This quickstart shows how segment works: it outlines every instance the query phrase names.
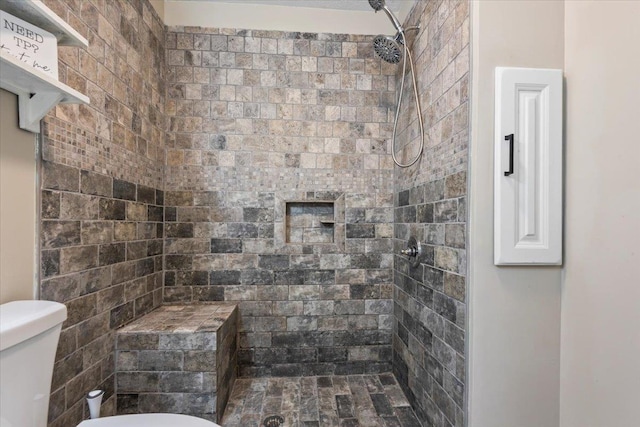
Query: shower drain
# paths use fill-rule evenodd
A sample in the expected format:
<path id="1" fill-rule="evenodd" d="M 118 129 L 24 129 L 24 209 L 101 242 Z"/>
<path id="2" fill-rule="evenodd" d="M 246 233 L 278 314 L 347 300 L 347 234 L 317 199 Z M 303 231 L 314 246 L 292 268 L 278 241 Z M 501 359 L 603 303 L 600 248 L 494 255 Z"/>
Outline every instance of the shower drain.
<path id="1" fill-rule="evenodd" d="M 273 415 L 264 419 L 263 424 L 264 427 L 280 427 L 284 425 L 284 418 L 281 416 L 277 415 Z"/>

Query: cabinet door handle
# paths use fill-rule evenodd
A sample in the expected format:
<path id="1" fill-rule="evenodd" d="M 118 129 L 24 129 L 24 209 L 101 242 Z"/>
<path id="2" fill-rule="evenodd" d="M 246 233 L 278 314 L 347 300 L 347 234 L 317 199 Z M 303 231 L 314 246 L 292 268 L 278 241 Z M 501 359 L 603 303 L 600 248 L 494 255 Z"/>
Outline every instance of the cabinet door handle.
<path id="1" fill-rule="evenodd" d="M 506 176 L 511 176 L 514 172 L 514 134 L 510 134 L 505 136 L 505 141 L 509 141 L 509 170 L 504 172 L 505 177 Z"/>

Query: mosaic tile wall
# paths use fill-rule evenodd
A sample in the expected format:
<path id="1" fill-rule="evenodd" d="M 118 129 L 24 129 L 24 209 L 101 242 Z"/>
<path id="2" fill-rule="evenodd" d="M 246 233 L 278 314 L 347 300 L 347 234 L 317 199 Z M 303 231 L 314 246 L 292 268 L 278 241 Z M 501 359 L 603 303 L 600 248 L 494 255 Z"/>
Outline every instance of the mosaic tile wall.
<path id="1" fill-rule="evenodd" d="M 164 27 L 151 5 L 145 0 L 45 0 L 45 4 L 88 39 L 89 48 L 59 47 L 59 76 L 61 81 L 89 96 L 91 105 L 65 105 L 56 107 L 43 121 L 43 169 L 41 179 L 41 298 L 63 302 L 68 306 L 69 316 L 63 327 L 55 363 L 48 425 L 56 427 L 74 426 L 89 416 L 84 396 L 91 389 L 101 388 L 107 391 L 102 409 L 105 416 L 115 414 L 114 381 L 114 330 L 162 303 L 162 262 L 163 182 L 165 133 L 164 110 Z"/>
<path id="2" fill-rule="evenodd" d="M 404 26 L 421 25 L 417 38 L 412 34 L 410 43 L 419 74 L 418 85 L 426 132 L 424 156 L 415 166 L 405 169 L 396 168 L 394 197 L 395 215 L 395 247 L 398 252 L 412 235 L 425 244 L 425 253 L 418 267 L 412 269 L 404 256 L 395 255 L 393 370 L 424 426 L 464 426 L 465 389 L 466 269 L 467 264 L 466 241 L 467 148 L 469 135 L 468 108 L 469 64 L 469 2 L 465 0 L 418 2 Z M 406 90 L 399 127 L 398 146 L 402 149 L 398 154 L 406 163 L 415 152 L 419 136 L 410 84 Z"/>
<path id="3" fill-rule="evenodd" d="M 207 29 L 175 27 L 167 32 L 168 94 L 167 111 L 170 128 L 167 151 L 166 193 L 165 302 L 238 301 L 241 319 L 239 360 L 241 376 L 343 374 L 387 371 L 391 369 L 393 193 L 393 170 L 388 146 L 395 95 L 395 68 L 374 58 L 370 38 L 360 36 Z M 331 243 L 287 242 L 287 202 L 334 203 L 335 224 L 324 224 L 334 229 Z"/>
<path id="4" fill-rule="evenodd" d="M 59 46 L 59 80 L 89 97 L 90 105 L 65 104 L 57 106 L 44 120 L 43 158 L 47 160 L 99 173 L 156 188 L 162 188 L 165 156 L 165 82 L 164 39 L 165 27 L 148 0 L 44 0 L 45 4 L 89 40 L 87 48 Z"/>

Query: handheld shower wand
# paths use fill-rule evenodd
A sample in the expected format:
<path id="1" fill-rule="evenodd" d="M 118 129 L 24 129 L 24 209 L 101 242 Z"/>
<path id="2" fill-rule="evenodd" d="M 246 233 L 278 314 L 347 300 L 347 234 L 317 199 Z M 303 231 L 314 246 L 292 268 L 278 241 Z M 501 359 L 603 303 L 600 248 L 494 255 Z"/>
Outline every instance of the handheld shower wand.
<path id="1" fill-rule="evenodd" d="M 404 168 L 409 167 L 416 163 L 421 156 L 424 150 L 424 127 L 421 110 L 413 61 L 411 53 L 407 46 L 405 34 L 406 30 L 416 30 L 420 27 L 412 27 L 405 30 L 392 12 L 386 5 L 385 0 L 368 0 L 371 7 L 377 12 L 381 10 L 384 11 L 391 21 L 397 32 L 394 37 L 382 35 L 375 36 L 373 43 L 374 49 L 379 57 L 389 63 L 396 64 L 404 57 L 409 59 L 404 61 L 403 65 L 401 82 L 394 122 L 392 141 L 392 156 L 396 165 Z M 410 64 L 417 117 L 420 129 L 420 147 L 418 153 L 409 163 L 403 164 L 397 158 L 395 152 L 395 145 L 397 130 L 398 119 L 403 98 L 404 86 L 404 82 L 406 74 L 406 62 Z"/>
<path id="2" fill-rule="evenodd" d="M 385 12 L 388 17 L 392 22 L 397 32 L 401 33 L 405 32 L 402 26 L 398 20 L 395 16 L 387 6 L 385 0 L 369 0 L 370 6 L 377 12 L 381 10 Z"/>

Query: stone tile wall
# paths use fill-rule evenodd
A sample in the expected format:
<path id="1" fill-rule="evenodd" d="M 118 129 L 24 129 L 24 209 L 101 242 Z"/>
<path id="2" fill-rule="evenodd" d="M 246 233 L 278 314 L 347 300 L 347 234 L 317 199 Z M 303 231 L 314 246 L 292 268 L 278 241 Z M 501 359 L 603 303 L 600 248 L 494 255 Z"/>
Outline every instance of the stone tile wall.
<path id="1" fill-rule="evenodd" d="M 98 388 L 106 390 L 104 415 L 113 414 L 115 407 L 112 397 L 114 390 L 114 330 L 159 306 L 162 301 L 163 191 L 56 163 L 44 162 L 42 170 L 41 273 L 40 295 L 42 299 L 63 302 L 68 308 L 68 318 L 63 325 L 54 369 L 50 409 L 51 425 L 69 426 L 79 423 L 85 416 L 85 396 L 88 391 Z"/>
<path id="2" fill-rule="evenodd" d="M 437 426 L 463 426 L 465 402 L 466 274 L 467 265 L 466 242 L 467 148 L 469 135 L 468 106 L 469 64 L 469 2 L 465 0 L 419 1 L 404 26 L 421 25 L 417 38 L 412 32 L 409 37 L 417 69 L 419 90 L 426 132 L 425 153 L 416 165 L 407 169 L 395 168 L 395 253 L 405 246 L 412 235 L 425 244 L 425 253 L 418 268 L 410 267 L 406 257 L 395 255 L 393 370 L 424 425 Z M 398 145 L 402 150 L 397 154 L 406 162 L 419 142 L 412 87 L 408 82 L 399 127 Z"/>
<path id="3" fill-rule="evenodd" d="M 88 48 L 59 46 L 59 80 L 89 97 L 90 105 L 65 104 L 56 106 L 44 119 L 42 156 L 45 160 L 76 167 L 156 188 L 162 188 L 165 152 L 165 92 L 164 25 L 148 0 L 44 0 L 44 3 L 88 40 Z"/>
<path id="4" fill-rule="evenodd" d="M 167 110 L 170 127 L 167 151 L 166 194 L 165 302 L 215 301 L 238 301 L 240 309 L 240 375 L 303 375 L 389 371 L 391 359 L 393 172 L 388 145 L 395 94 L 395 68 L 374 59 L 370 38 L 361 36 L 208 29 L 172 27 L 167 34 L 168 91 Z M 286 242 L 286 202 L 328 202 L 335 202 L 336 217 L 343 218 L 335 226 L 333 243 Z"/>
<path id="5" fill-rule="evenodd" d="M 116 372 L 118 412 L 128 414 L 166 412 L 187 414 L 214 421 L 220 421 L 236 377 L 237 349 L 237 306 L 230 304 L 200 304 L 196 305 L 164 306 L 117 331 L 116 360 Z"/>
<path id="6" fill-rule="evenodd" d="M 240 305 L 240 360 L 243 375 L 300 375 L 378 372 L 390 369 L 392 327 L 395 371 L 422 419 L 437 425 L 462 425 L 464 402 L 465 249 L 469 36 L 468 2 L 462 1 L 419 2 L 408 20 L 423 27 L 413 47 L 427 131 L 427 150 L 420 163 L 412 168 L 394 170 L 389 151 L 398 68 L 373 58 L 370 37 L 358 36 L 192 28 L 165 29 L 147 0 L 44 0 L 47 5 L 89 39 L 89 48 L 60 47 L 60 80 L 90 96 L 91 106 L 60 105 L 44 119 L 42 152 L 45 163 L 42 197 L 42 298 L 66 301 L 71 314 L 62 335 L 56 364 L 50 418 L 51 426 L 77 425 L 86 414 L 83 393 L 99 386 L 108 390 L 104 413 L 113 414 L 113 328 L 158 305 L 158 242 L 162 234 L 151 226 L 162 206 L 160 189 L 167 189 L 164 301 L 238 301 Z M 286 244 L 286 201 L 326 201 L 343 202 L 344 232 L 331 244 Z M 405 245 L 410 233 L 427 242 L 427 257 L 420 268 L 411 271 L 402 258 L 391 255 Z M 400 158 L 408 158 L 417 136 L 410 98 L 406 98 L 399 128 Z"/>
<path id="7" fill-rule="evenodd" d="M 61 335 L 54 372 L 49 419 L 49 426 L 62 427 L 75 426 L 88 415 L 84 394 L 90 390 L 103 387 L 107 392 L 102 414 L 115 414 L 113 350 L 115 329 L 161 304 L 163 231 L 163 184 L 165 136 L 165 95 L 164 26 L 148 0 L 45 0 L 45 4 L 89 40 L 89 48 L 59 47 L 59 80 L 89 96 L 91 105 L 59 105 L 43 119 L 42 138 L 43 170 L 41 176 L 41 263 L 40 298 L 64 302 L 70 312 Z"/>

